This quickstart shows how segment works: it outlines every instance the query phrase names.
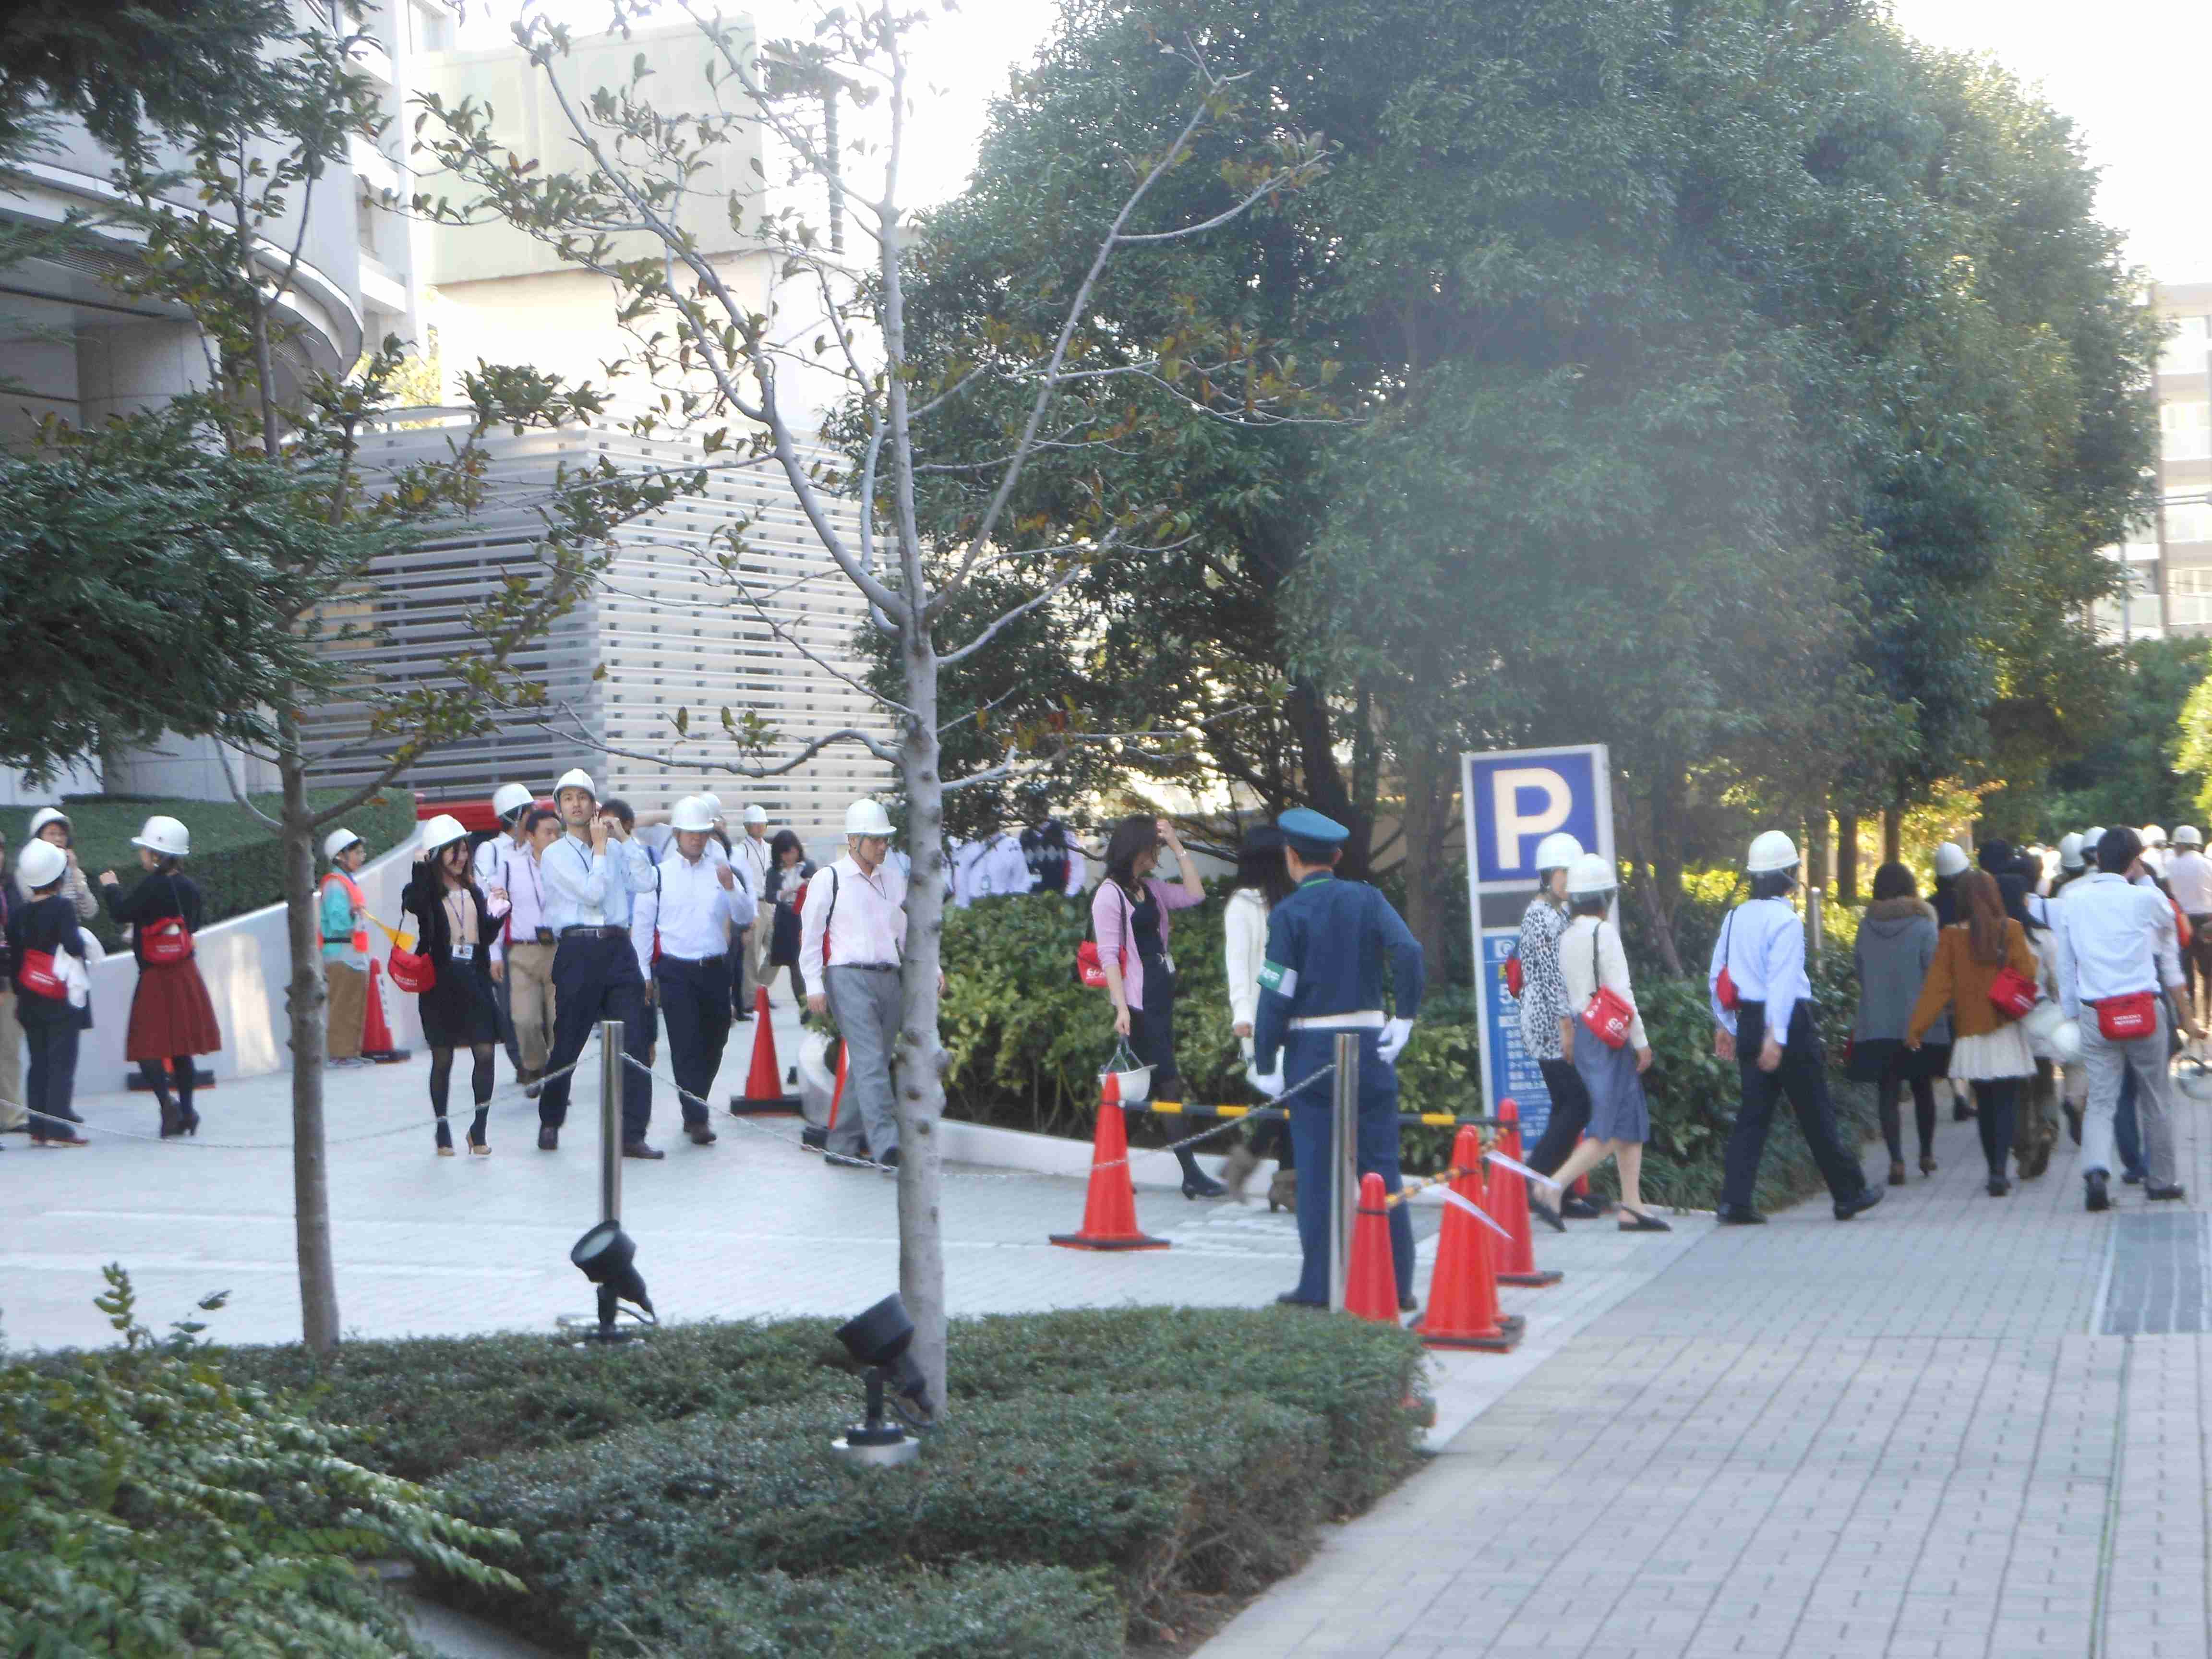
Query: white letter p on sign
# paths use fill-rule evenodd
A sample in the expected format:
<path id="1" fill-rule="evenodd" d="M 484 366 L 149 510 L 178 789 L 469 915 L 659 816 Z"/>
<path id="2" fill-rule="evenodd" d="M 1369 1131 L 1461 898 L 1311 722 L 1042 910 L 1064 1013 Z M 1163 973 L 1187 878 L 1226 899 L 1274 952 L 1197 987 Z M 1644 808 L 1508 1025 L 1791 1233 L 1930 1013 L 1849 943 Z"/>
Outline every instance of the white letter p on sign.
<path id="1" fill-rule="evenodd" d="M 1565 779 L 1547 767 L 1497 770 L 1492 775 L 1498 854 L 1504 868 L 1520 868 L 1524 863 L 1522 842 L 1548 834 L 1565 823 L 1571 809 L 1571 792 Z M 1524 815 L 1519 809 L 1519 798 L 1523 791 L 1542 791 L 1545 803 L 1534 812 Z"/>

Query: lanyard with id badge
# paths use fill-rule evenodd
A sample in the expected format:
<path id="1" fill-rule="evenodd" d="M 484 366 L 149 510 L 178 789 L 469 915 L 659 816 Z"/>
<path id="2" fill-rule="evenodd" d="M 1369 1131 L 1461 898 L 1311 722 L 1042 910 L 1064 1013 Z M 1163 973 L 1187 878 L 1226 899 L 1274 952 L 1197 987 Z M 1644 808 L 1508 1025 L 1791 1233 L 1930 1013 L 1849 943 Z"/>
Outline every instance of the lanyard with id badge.
<path id="1" fill-rule="evenodd" d="M 464 963 L 474 962 L 477 942 L 473 939 L 464 939 L 463 935 L 473 920 L 473 907 L 468 894 L 447 894 L 444 900 L 449 921 L 450 957 L 453 962 Z"/>

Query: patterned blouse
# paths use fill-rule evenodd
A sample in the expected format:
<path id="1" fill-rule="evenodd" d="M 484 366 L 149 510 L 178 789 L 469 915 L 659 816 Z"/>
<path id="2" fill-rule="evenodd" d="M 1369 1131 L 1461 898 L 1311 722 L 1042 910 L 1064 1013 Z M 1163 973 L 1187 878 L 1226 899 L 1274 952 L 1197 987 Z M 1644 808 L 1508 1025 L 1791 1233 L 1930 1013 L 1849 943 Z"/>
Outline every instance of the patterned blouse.
<path id="1" fill-rule="evenodd" d="M 1522 1042 L 1529 1057 L 1540 1060 L 1563 1060 L 1559 1021 L 1569 1016 L 1566 993 L 1558 959 L 1558 941 L 1568 925 L 1569 917 L 1540 893 L 1529 903 L 1519 929 L 1518 952 L 1524 979 L 1520 1005 Z"/>

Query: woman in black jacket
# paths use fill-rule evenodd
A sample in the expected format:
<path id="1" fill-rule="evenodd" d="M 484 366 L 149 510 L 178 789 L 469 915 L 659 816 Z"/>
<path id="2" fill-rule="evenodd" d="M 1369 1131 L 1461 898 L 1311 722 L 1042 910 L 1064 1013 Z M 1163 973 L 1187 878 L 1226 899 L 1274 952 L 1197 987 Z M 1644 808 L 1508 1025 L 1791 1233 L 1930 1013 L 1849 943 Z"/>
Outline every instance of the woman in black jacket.
<path id="1" fill-rule="evenodd" d="M 27 897 L 9 915 L 5 932 L 28 1060 L 25 1082 L 29 1135 L 33 1146 L 81 1147 L 88 1144 L 75 1127 L 81 1121 L 72 1104 L 80 1031 L 89 1024 L 89 1008 L 74 1006 L 63 979 L 64 957 L 88 962 L 78 913 L 66 881 L 70 868 L 59 848 L 33 841 L 18 865 Z"/>
<path id="2" fill-rule="evenodd" d="M 159 815 L 149 818 L 134 842 L 145 877 L 126 894 L 112 869 L 100 872 L 102 897 L 113 921 L 133 927 L 132 946 L 140 969 L 126 1034 L 125 1059 L 137 1064 L 160 1107 L 161 1135 L 195 1134 L 201 1121 L 193 1105 L 197 1055 L 218 1051 L 222 1042 L 211 1000 L 197 967 L 193 939 L 201 927 L 203 901 L 195 884 L 180 872 L 179 863 L 189 853 L 189 832 L 179 820 Z"/>
<path id="3" fill-rule="evenodd" d="M 770 909 L 772 918 L 767 973 L 761 977 L 763 987 L 772 981 L 775 969 L 787 969 L 803 1024 L 807 1023 L 806 988 L 799 966 L 800 921 L 799 898 L 806 881 L 815 873 L 815 866 L 804 859 L 801 844 L 796 833 L 787 829 L 778 831 L 770 842 L 770 861 L 761 899 Z"/>
<path id="4" fill-rule="evenodd" d="M 418 949 L 432 963 L 434 982 L 418 995 L 418 1012 L 432 1060 L 428 1090 L 435 1119 L 434 1142 L 439 1157 L 454 1155 L 447 1115 L 451 1076 L 456 1048 L 466 1046 L 471 1051 L 474 1116 L 466 1139 L 472 1156 L 489 1156 L 487 1125 L 498 1033 L 486 951 L 494 934 L 494 920 L 485 896 L 472 878 L 466 831 L 455 818 L 441 815 L 424 824 L 424 859 L 416 864 L 401 898 L 402 908 L 418 920 Z"/>

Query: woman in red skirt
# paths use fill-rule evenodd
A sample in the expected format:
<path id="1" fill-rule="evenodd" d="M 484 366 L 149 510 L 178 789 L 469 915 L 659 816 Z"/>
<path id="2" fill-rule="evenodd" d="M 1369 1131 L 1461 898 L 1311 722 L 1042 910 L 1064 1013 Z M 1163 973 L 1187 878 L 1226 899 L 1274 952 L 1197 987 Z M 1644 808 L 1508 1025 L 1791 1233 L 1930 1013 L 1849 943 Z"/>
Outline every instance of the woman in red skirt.
<path id="1" fill-rule="evenodd" d="M 172 817 L 149 817 L 134 842 L 145 877 L 126 895 L 112 869 L 100 873 L 101 890 L 111 917 L 133 927 L 133 951 L 140 969 L 126 1035 L 126 1060 L 138 1063 L 160 1105 L 161 1136 L 196 1133 L 200 1121 L 193 1105 L 196 1056 L 220 1049 L 221 1038 L 212 1004 L 192 955 L 203 912 L 198 889 L 177 866 L 190 851 L 187 827 Z"/>

